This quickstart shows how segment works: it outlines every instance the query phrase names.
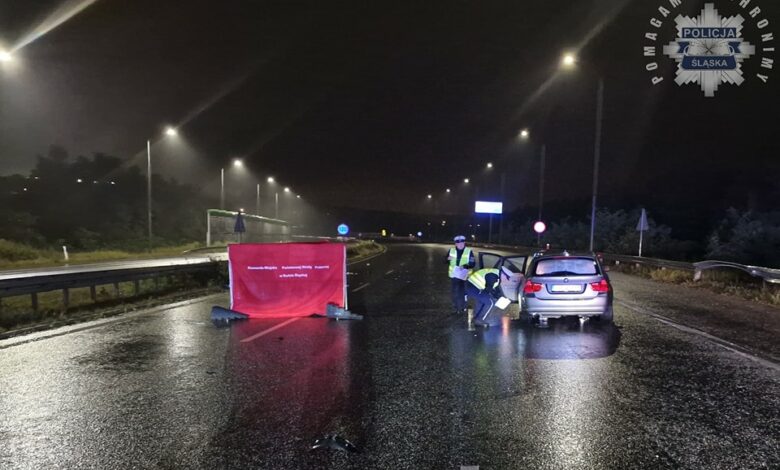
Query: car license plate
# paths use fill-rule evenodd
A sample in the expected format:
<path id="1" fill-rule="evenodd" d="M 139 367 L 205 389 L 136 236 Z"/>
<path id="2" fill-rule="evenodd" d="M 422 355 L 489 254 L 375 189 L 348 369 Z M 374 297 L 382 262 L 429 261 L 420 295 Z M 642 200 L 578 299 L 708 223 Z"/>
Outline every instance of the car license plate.
<path id="1" fill-rule="evenodd" d="M 555 284 L 551 286 L 550 291 L 556 293 L 578 293 L 582 292 L 582 286 L 575 284 Z"/>

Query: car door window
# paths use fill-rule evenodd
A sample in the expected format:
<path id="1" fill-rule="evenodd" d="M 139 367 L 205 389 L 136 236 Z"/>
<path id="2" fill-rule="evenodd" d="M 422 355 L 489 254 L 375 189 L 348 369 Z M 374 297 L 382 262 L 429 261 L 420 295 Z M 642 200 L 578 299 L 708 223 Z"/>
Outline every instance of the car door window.
<path id="1" fill-rule="evenodd" d="M 480 252 L 478 259 L 478 269 L 491 268 L 499 268 L 502 260 L 502 256 L 493 253 L 487 252 Z"/>
<path id="2" fill-rule="evenodd" d="M 527 256 L 509 256 L 502 259 L 501 267 L 505 267 L 513 273 L 524 273 Z"/>

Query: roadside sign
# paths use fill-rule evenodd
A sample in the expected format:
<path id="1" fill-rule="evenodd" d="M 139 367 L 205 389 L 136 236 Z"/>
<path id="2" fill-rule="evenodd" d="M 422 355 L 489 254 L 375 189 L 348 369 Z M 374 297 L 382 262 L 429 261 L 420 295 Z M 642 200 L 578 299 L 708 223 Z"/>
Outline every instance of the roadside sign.
<path id="1" fill-rule="evenodd" d="M 242 213 L 240 212 L 239 211 L 236 217 L 236 221 L 234 227 L 234 232 L 237 233 L 242 233 L 246 232 L 245 224 L 243 218 Z"/>
<path id="2" fill-rule="evenodd" d="M 502 214 L 503 204 L 502 202 L 476 201 L 475 202 L 475 213 L 490 214 Z"/>

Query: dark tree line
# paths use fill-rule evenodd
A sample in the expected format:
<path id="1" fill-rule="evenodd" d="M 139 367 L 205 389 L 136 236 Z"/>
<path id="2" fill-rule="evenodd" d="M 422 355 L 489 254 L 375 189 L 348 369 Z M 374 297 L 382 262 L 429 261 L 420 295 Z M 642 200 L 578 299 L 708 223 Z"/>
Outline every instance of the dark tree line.
<path id="1" fill-rule="evenodd" d="M 0 177 L 0 238 L 20 242 L 38 247 L 49 247 L 63 245 L 83 250 L 106 249 L 141 250 L 148 246 L 147 225 L 147 178 L 137 166 L 127 166 L 121 159 L 103 154 L 96 154 L 91 158 L 82 157 L 70 158 L 64 149 L 52 146 L 47 156 L 38 156 L 35 167 L 28 176 L 16 175 Z M 205 211 L 210 202 L 194 188 L 153 174 L 153 229 L 155 246 L 179 244 L 203 239 L 205 231 Z"/>
<path id="2" fill-rule="evenodd" d="M 657 223 L 649 216 L 649 230 L 644 233 L 643 256 L 667 259 L 691 260 L 714 259 L 768 267 L 780 267 L 780 212 L 740 211 L 731 207 L 715 227 L 707 228 L 708 237 L 703 240 L 680 240 L 673 237 L 674 230 L 668 226 Z M 597 250 L 610 253 L 637 255 L 639 236 L 636 226 L 640 216 L 640 208 L 628 211 L 603 209 L 598 211 L 595 237 Z M 582 250 L 587 249 L 589 244 L 590 221 L 565 218 L 550 223 L 542 241 L 555 247 Z M 509 223 L 509 230 L 513 243 L 530 246 L 536 245 L 536 236 L 532 230 L 533 220 L 520 221 L 516 219 Z"/>

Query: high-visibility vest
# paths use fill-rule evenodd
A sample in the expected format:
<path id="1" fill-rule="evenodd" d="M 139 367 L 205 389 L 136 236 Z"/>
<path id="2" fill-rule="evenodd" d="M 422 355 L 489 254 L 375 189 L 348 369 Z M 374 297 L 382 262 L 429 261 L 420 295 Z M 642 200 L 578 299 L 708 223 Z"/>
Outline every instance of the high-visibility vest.
<path id="1" fill-rule="evenodd" d="M 467 247 L 463 250 L 459 263 L 457 263 L 457 248 L 450 248 L 449 253 L 450 260 L 449 261 L 449 265 L 448 274 L 450 278 L 453 278 L 454 270 L 456 266 L 464 266 L 468 264 L 471 256 L 471 249 Z"/>
<path id="2" fill-rule="evenodd" d="M 467 281 L 468 281 L 480 290 L 484 290 L 486 287 L 486 278 L 487 274 L 492 273 L 499 277 L 499 270 L 494 268 L 485 268 L 473 272 L 468 276 Z M 498 278 L 492 287 L 494 288 L 499 284 Z"/>

